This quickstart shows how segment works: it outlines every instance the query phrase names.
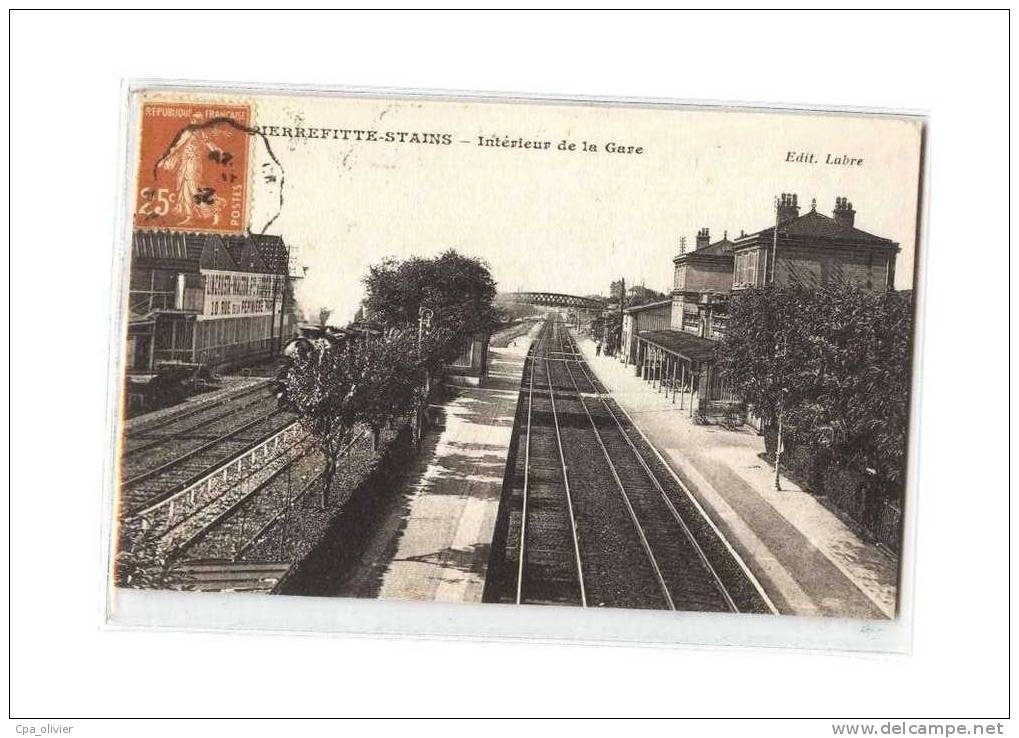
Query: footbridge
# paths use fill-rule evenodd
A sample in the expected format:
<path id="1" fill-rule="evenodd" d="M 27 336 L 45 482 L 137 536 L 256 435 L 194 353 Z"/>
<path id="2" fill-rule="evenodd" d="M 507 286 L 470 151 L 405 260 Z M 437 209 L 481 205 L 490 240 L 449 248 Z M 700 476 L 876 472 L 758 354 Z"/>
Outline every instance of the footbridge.
<path id="1" fill-rule="evenodd" d="M 525 292 L 499 293 L 498 300 L 520 304 L 528 304 L 547 307 L 584 309 L 589 310 L 600 310 L 604 308 L 606 303 L 604 299 L 551 292 Z"/>

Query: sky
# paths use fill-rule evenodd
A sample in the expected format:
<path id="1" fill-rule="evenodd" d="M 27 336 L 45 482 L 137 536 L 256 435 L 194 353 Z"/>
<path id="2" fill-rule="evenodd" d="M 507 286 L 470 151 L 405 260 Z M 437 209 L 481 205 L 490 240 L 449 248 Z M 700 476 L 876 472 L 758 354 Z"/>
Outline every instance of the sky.
<path id="1" fill-rule="evenodd" d="M 856 208 L 856 227 L 901 243 L 895 286 L 911 286 L 920 164 L 920 123 L 902 118 L 675 107 L 617 107 L 591 104 L 486 102 L 443 100 L 225 94 L 200 96 L 210 101 L 250 103 L 257 126 L 329 129 L 324 138 L 267 136 L 284 176 L 282 209 L 278 191 L 256 176 L 270 160 L 261 141 L 252 139 L 251 229 L 257 232 L 279 211 L 268 232 L 279 234 L 296 249 L 307 274 L 297 288 L 298 299 L 309 315 L 327 306 L 340 324 L 352 317 L 363 295 L 361 280 L 370 265 L 383 259 L 436 254 L 448 248 L 485 259 L 502 291 L 543 290 L 576 294 L 605 293 L 616 278 L 668 292 L 682 236 L 691 249 L 698 229 L 708 226 L 712 239 L 767 228 L 774 220 L 774 198 L 781 192 L 797 193 L 803 214 L 815 197 L 818 211 L 830 216 L 836 196 L 847 196 Z M 448 134 L 449 145 L 343 139 L 340 130 L 374 130 L 377 135 Z M 478 146 L 478 138 L 498 137 L 550 143 L 548 149 Z M 863 159 L 860 165 L 825 164 L 827 154 Z M 642 153 L 608 153 L 607 143 L 642 148 Z M 814 163 L 790 161 L 790 153 L 814 153 Z M 148 98 L 197 98 L 163 91 Z M 576 145 L 573 151 L 558 148 L 563 141 Z"/>

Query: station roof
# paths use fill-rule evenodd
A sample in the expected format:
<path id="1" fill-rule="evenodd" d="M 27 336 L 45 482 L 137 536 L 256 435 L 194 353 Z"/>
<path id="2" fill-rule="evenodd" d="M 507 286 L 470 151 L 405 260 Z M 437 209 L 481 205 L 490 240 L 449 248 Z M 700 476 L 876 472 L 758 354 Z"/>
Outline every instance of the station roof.
<path id="1" fill-rule="evenodd" d="M 672 298 L 661 300 L 625 308 L 623 312 L 629 314 L 631 314 L 659 308 L 672 305 Z"/>
<path id="2" fill-rule="evenodd" d="M 721 240 L 709 244 L 701 248 L 697 249 L 692 253 L 704 255 L 731 255 L 734 245 L 733 241 L 729 240 L 726 232 Z"/>
<path id="3" fill-rule="evenodd" d="M 779 225 L 779 237 L 812 238 L 859 245 L 869 245 L 891 247 L 898 245 L 894 242 L 840 222 L 813 209 L 804 214 Z M 738 238 L 735 243 L 736 248 L 762 239 L 771 241 L 775 225 L 761 231 Z"/>
<path id="4" fill-rule="evenodd" d="M 199 234 L 162 230 L 157 231 L 135 230 L 132 239 L 132 258 L 136 260 L 151 260 L 159 262 L 171 263 L 176 266 L 189 267 L 194 271 L 198 271 L 198 265 L 204 246 L 204 236 Z"/>
<path id="5" fill-rule="evenodd" d="M 656 330 L 652 331 L 640 331 L 638 335 L 640 339 L 645 340 L 668 352 L 679 356 L 690 361 L 709 361 L 713 359 L 715 347 L 718 343 L 683 331 L 671 330 Z"/>
<path id="6" fill-rule="evenodd" d="M 253 242 L 266 268 L 273 273 L 284 273 L 287 269 L 288 264 L 289 250 L 281 237 L 276 235 L 252 235 L 250 238 Z"/>
<path id="7" fill-rule="evenodd" d="M 280 236 L 264 235 L 224 236 L 219 234 L 195 233 L 165 230 L 135 230 L 132 239 L 132 255 L 133 265 L 138 266 L 147 262 L 151 266 L 195 272 L 205 269 L 254 273 L 282 274 L 287 269 L 289 250 Z"/>

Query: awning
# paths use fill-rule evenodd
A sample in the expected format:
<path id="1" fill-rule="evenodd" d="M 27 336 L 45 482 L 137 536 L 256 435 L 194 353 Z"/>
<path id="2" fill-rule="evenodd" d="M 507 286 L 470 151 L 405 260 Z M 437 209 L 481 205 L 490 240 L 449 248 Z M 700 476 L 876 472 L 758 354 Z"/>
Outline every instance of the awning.
<path id="1" fill-rule="evenodd" d="M 671 330 L 659 330 L 655 331 L 640 331 L 637 337 L 667 352 L 689 361 L 695 362 L 712 360 L 717 342 L 681 331 Z"/>

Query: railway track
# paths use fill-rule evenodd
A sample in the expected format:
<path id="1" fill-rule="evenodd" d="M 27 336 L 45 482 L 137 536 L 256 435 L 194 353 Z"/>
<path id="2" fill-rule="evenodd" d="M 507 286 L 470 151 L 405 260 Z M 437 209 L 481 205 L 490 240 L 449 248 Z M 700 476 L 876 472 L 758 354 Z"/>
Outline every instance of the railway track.
<path id="1" fill-rule="evenodd" d="M 548 360 L 541 355 L 550 337 L 544 330 L 539 336 L 535 353 L 529 364 L 527 376 L 527 411 L 524 435 L 524 457 L 521 523 L 515 603 L 587 604 L 576 524 L 554 397 L 550 387 Z M 543 418 L 547 422 L 536 422 L 536 418 Z"/>
<path id="2" fill-rule="evenodd" d="M 563 364 L 563 369 L 590 423 L 595 438 L 612 473 L 612 477 L 642 545 L 648 564 L 653 571 L 662 599 L 670 609 L 738 612 L 738 607 L 685 521 L 667 495 L 661 482 L 628 436 L 613 409 L 595 385 L 581 361 Z M 578 367 L 588 391 L 586 399 L 577 378 L 574 364 Z M 561 342 L 574 348 L 572 337 L 559 331 Z"/>
<path id="3" fill-rule="evenodd" d="M 145 463 L 139 459 L 139 455 L 162 446 L 172 445 L 176 447 L 194 440 L 209 440 L 208 426 L 230 418 L 236 413 L 254 405 L 270 403 L 274 395 L 268 383 L 261 383 L 235 394 L 153 423 L 133 432 L 125 433 L 124 448 L 124 463 Z"/>
<path id="4" fill-rule="evenodd" d="M 259 404 L 255 409 L 231 414 L 231 427 L 223 433 L 217 421 L 209 427 L 216 432 L 207 440 L 203 437 L 197 445 L 191 445 L 181 454 L 178 448 L 175 455 L 147 468 L 131 470 L 130 466 L 125 465 L 121 491 L 121 501 L 128 513 L 144 508 L 174 495 L 200 479 L 210 471 L 226 463 L 295 422 L 292 413 L 276 409 L 267 410 Z"/>
<path id="5" fill-rule="evenodd" d="M 527 409 L 518 411 L 519 437 L 512 474 L 507 475 L 505 528 L 500 536 L 504 562 L 494 568 L 493 584 L 485 599 L 504 602 L 731 612 L 766 612 L 770 607 L 720 534 L 647 444 L 589 370 L 572 337 L 555 322 L 549 322 L 538 335 L 525 368 L 521 399 Z"/>
<path id="6" fill-rule="evenodd" d="M 301 501 L 316 490 L 322 482 L 324 470 L 317 465 L 310 472 L 304 462 L 312 446 L 309 441 L 290 452 L 289 458 L 264 481 L 226 507 L 204 521 L 172 548 L 171 555 L 179 559 L 185 558 L 206 561 L 238 560 L 250 548 L 257 543 Z M 368 439 L 367 431 L 360 431 L 337 453 L 337 459 L 342 459 L 354 448 Z"/>

